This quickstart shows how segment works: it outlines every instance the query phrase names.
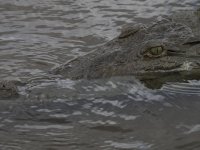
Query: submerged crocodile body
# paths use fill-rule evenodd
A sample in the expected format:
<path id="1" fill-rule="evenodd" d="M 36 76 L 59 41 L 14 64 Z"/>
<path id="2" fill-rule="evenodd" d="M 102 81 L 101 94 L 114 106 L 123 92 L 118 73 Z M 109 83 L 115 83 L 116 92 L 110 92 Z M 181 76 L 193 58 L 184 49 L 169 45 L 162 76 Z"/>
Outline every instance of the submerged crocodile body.
<path id="1" fill-rule="evenodd" d="M 86 55 L 76 58 L 50 71 L 55 74 L 61 74 L 63 77 L 73 79 L 79 79 L 84 78 L 89 79 L 116 76 L 128 76 L 133 75 L 142 80 L 148 80 L 160 78 L 162 76 L 166 77 L 161 81 L 164 82 L 170 78 L 170 80 L 177 80 L 185 78 L 191 79 L 196 78 L 200 79 L 200 10 L 195 11 L 181 12 L 168 18 L 169 17 L 160 17 L 157 21 L 147 25 L 139 24 L 126 26 L 122 31 L 120 35 L 111 41 L 91 52 Z M 15 84 L 10 81 L 0 81 L 0 97 L 8 97 L 17 95 L 17 89 Z M 177 74 L 176 78 L 173 77 Z"/>
<path id="2" fill-rule="evenodd" d="M 181 73 L 181 75 L 191 77 L 191 76 L 200 77 L 200 11 L 195 11 L 181 12 L 168 18 L 169 17 L 160 17 L 157 21 L 147 25 L 139 24 L 126 26 L 120 35 L 111 41 L 91 52 L 83 56 L 73 59 L 58 67 L 51 71 L 55 74 L 61 74 L 63 77 L 73 79 L 79 79 L 84 78 L 89 79 L 116 76 L 128 76 L 133 75 L 142 80 L 148 78 L 159 76 L 163 74 Z"/>

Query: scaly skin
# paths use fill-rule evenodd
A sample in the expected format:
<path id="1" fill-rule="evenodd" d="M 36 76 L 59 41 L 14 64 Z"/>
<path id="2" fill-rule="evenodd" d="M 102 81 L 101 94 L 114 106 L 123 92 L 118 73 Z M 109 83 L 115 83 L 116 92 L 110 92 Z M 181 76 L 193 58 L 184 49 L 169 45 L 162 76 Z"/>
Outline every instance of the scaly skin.
<path id="1" fill-rule="evenodd" d="M 162 18 L 157 21 L 145 26 L 141 24 L 129 26 L 122 30 L 122 33 L 116 38 L 86 55 L 71 60 L 57 68 L 56 68 L 51 71 L 55 74 L 62 74 L 65 78 L 76 79 L 86 78 L 89 79 L 116 76 L 128 76 L 133 75 L 142 80 L 146 78 L 157 77 L 162 74 L 180 73 L 190 77 L 187 73 L 194 75 L 195 77 L 200 76 L 200 15 L 199 11 L 190 12 L 188 11 L 173 15 L 169 18 Z"/>

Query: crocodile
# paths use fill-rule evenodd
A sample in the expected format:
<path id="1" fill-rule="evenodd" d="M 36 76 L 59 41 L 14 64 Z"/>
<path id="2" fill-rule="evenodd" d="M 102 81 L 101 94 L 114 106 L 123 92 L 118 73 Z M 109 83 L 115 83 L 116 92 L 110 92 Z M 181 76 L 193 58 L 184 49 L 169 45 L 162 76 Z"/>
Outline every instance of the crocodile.
<path id="1" fill-rule="evenodd" d="M 56 68 L 51 71 L 52 73 L 61 75 L 65 78 L 76 79 L 83 79 L 108 78 L 112 76 L 134 76 L 142 81 L 156 79 L 160 77 L 165 77 L 163 81 L 164 83 L 166 79 L 174 80 L 185 79 L 194 79 L 200 78 L 200 10 L 193 11 L 183 11 L 170 16 L 157 17 L 157 20 L 146 25 L 142 24 L 134 24 L 126 25 L 122 30 L 119 36 L 118 36 L 104 45 L 85 55 L 72 59 Z M 173 76 L 176 75 L 176 78 Z"/>
<path id="2" fill-rule="evenodd" d="M 130 24 L 123 27 L 120 35 L 115 38 L 104 45 L 85 55 L 70 60 L 56 68 L 52 69 L 50 72 L 54 74 L 61 74 L 64 78 L 75 79 L 79 79 L 86 78 L 84 79 L 107 78 L 113 76 L 134 76 L 145 83 L 148 87 L 152 88 L 151 86 L 158 88 L 167 81 L 178 81 L 188 79 L 200 79 L 200 9 L 195 11 L 186 11 L 177 13 L 169 17 L 167 16 L 160 17 L 155 21 L 146 25 L 142 24 Z M 0 81 L 0 97 L 10 97 L 17 96 L 18 92 L 16 84 L 11 81 Z"/>

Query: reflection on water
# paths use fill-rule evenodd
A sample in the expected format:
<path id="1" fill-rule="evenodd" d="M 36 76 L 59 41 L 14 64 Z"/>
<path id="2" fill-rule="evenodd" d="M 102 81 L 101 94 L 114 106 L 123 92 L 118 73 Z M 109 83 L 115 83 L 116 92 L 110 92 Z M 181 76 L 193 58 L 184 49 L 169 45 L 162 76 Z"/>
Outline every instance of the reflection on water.
<path id="1" fill-rule="evenodd" d="M 120 27 L 126 23 L 134 23 L 138 22 L 147 23 L 154 18 L 160 15 L 167 15 L 179 10 L 187 9 L 191 10 L 200 6 L 199 0 L 182 0 L 178 1 L 172 0 L 128 0 L 124 1 L 116 0 L 47 0 L 43 1 L 39 0 L 0 0 L 0 75 L 1 79 L 13 79 L 28 83 L 25 85 L 20 85 L 19 90 L 21 95 L 18 99 L 12 100 L 0 100 L 0 150 L 32 150 L 36 149 L 40 150 L 86 150 L 90 149 L 109 150 L 117 149 L 158 150 L 171 150 L 175 149 L 186 150 L 195 150 L 200 149 L 200 119 L 199 121 L 200 105 L 199 97 L 200 93 L 200 85 L 199 81 L 190 81 L 187 83 L 167 83 L 159 90 L 151 90 L 146 88 L 139 82 L 132 77 L 116 78 L 88 81 L 84 80 L 80 81 L 75 81 L 60 79 L 59 76 L 53 76 L 48 74 L 48 70 L 70 59 L 84 54 L 103 44 L 118 35 Z"/>

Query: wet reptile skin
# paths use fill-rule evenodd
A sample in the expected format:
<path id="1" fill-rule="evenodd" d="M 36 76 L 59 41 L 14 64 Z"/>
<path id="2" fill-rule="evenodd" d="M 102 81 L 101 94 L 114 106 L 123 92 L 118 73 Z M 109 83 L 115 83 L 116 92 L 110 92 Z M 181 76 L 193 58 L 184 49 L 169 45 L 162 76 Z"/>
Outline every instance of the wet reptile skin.
<path id="1" fill-rule="evenodd" d="M 176 72 L 188 74 L 188 72 L 196 76 L 200 75 L 199 68 L 200 70 L 200 14 L 198 10 L 196 11 L 188 11 L 180 12 L 169 17 L 160 17 L 155 21 L 146 25 L 141 24 L 129 25 L 122 29 L 122 33 L 116 38 L 86 55 L 73 59 L 58 67 L 52 70 L 52 73 L 57 74 L 61 74 L 64 78 L 77 79 L 85 78 L 89 79 L 116 76 L 128 76 L 133 75 L 141 79 L 145 78 L 151 75 Z"/>

